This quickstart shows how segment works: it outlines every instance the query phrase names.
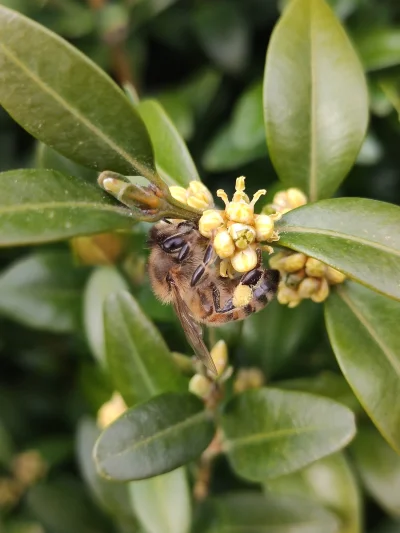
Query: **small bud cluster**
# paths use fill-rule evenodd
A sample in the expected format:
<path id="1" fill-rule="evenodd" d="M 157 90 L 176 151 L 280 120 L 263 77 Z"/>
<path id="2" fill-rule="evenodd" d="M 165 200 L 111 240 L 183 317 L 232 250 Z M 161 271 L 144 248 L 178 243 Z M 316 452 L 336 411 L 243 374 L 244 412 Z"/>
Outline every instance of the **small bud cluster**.
<path id="1" fill-rule="evenodd" d="M 102 405 L 98 412 L 97 417 L 97 423 L 100 429 L 104 429 L 126 411 L 127 407 L 122 397 L 118 392 L 114 392 L 110 400 Z"/>
<path id="2" fill-rule="evenodd" d="M 238 370 L 233 386 L 233 389 L 236 394 L 238 394 L 250 389 L 254 389 L 261 388 L 264 384 L 265 379 L 262 371 L 258 368 L 254 367 L 244 368 Z"/>
<path id="3" fill-rule="evenodd" d="M 290 252 L 279 252 L 270 259 L 270 267 L 280 271 L 281 279 L 278 290 L 277 299 L 282 304 L 286 304 L 291 308 L 297 307 L 303 299 L 310 299 L 316 303 L 320 303 L 326 300 L 329 295 L 331 285 L 342 283 L 345 279 L 345 275 L 329 266 L 314 258 L 309 257 L 302 253 Z"/>
<path id="4" fill-rule="evenodd" d="M 274 221 L 281 215 L 254 214 L 254 205 L 260 197 L 266 193 L 266 189 L 258 190 L 251 201 L 245 192 L 245 179 L 243 176 L 236 179 L 235 194 L 230 202 L 227 195 L 221 188 L 216 194 L 225 202 L 225 210 L 208 209 L 204 211 L 199 223 L 199 230 L 202 235 L 213 240 L 214 249 L 221 260 L 220 267 L 220 276 L 225 277 L 233 277 L 236 272 L 243 273 L 252 270 L 257 265 L 257 248 L 261 248 L 259 242 L 273 242 L 279 239 L 274 227 Z M 271 246 L 265 246 L 271 254 L 272 250 Z"/>
<path id="5" fill-rule="evenodd" d="M 271 258 L 269 262 L 271 268 L 279 270 L 281 275 L 281 279 L 278 290 L 277 299 L 282 304 L 286 304 L 291 308 L 297 307 L 303 299 L 310 299 L 316 303 L 320 303 L 326 300 L 329 295 L 330 289 L 330 285 L 341 283 L 345 280 L 345 275 L 316 259 L 297 252 L 286 251 L 278 253 Z M 277 211 L 283 214 L 295 208 L 307 204 L 307 197 L 298 189 L 294 188 L 287 189 L 289 190 L 279 192 L 274 196 L 273 201 L 268 207 L 268 209 Z"/>
<path id="6" fill-rule="evenodd" d="M 214 381 L 222 382 L 229 378 L 232 372 L 232 368 L 228 366 L 228 352 L 226 342 L 220 339 L 213 347 L 210 352 L 211 357 L 217 371 L 217 377 L 207 372 L 207 376 L 201 373 L 196 373 L 191 379 L 189 383 L 189 391 L 206 401 L 210 399 L 214 390 Z"/>
<path id="7" fill-rule="evenodd" d="M 214 206 L 214 201 L 212 195 L 205 185 L 199 181 L 191 181 L 187 189 L 179 186 L 170 186 L 169 189 L 172 197 L 181 202 L 181 203 L 202 211 L 209 209 Z"/>
<path id="8" fill-rule="evenodd" d="M 268 210 L 279 213 L 283 214 L 291 210 L 306 204 L 307 202 L 307 198 L 303 192 L 299 189 L 295 188 L 289 188 L 289 189 L 281 191 L 275 194 L 272 204 L 268 205 Z"/>

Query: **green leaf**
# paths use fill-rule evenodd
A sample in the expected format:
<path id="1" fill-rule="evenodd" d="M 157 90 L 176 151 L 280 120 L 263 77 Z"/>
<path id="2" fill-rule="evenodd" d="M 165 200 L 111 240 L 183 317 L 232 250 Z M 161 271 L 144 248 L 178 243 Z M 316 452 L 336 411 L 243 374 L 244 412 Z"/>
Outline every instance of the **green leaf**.
<path id="1" fill-rule="evenodd" d="M 361 427 L 358 431 L 357 436 L 351 447 L 352 454 L 354 458 L 357 469 L 363 483 L 368 491 L 385 510 L 391 515 L 395 517 L 400 517 L 400 458 L 388 445 L 374 428 L 370 427 Z"/>
<path id="2" fill-rule="evenodd" d="M 101 364 L 105 364 L 106 360 L 104 331 L 104 304 L 106 299 L 111 293 L 124 290 L 128 290 L 128 286 L 125 280 L 115 267 L 107 266 L 96 268 L 88 280 L 84 294 L 84 323 L 86 335 L 89 345 L 93 354 Z"/>
<path id="3" fill-rule="evenodd" d="M 77 432 L 76 441 L 76 448 L 78 461 L 81 474 L 93 495 L 95 499 L 106 512 L 116 515 L 133 518 L 128 489 L 127 485 L 114 483 L 101 477 L 97 472 L 93 457 L 93 448 L 97 439 L 100 435 L 100 431 L 93 420 L 86 418 L 80 421 Z"/>
<path id="4" fill-rule="evenodd" d="M 212 440 L 214 433 L 214 427 L 210 413 L 204 410 L 202 402 L 196 397 L 188 393 L 179 394 L 175 393 L 165 393 L 135 407 L 130 409 L 104 430 L 96 444 L 94 454 L 100 474 L 108 478 L 121 481 L 136 480 L 156 476 L 175 469 L 197 458 Z"/>
<path id="5" fill-rule="evenodd" d="M 0 465 L 7 468 L 11 463 L 14 451 L 14 446 L 12 441 L 11 436 L 4 426 L 0 420 Z"/>
<path id="6" fill-rule="evenodd" d="M 331 196 L 349 171 L 355 161 L 365 135 L 368 121 L 368 93 L 363 71 L 354 49 L 340 24 L 324 0 L 294 0 L 284 12 L 271 37 L 266 60 L 264 87 L 264 106 L 267 140 L 271 159 L 281 180 L 285 185 L 302 189 L 312 201 Z"/>
<path id="7" fill-rule="evenodd" d="M 74 267 L 71 256 L 68 252 L 42 252 L 27 256 L 15 262 L 5 271 L 0 275 L 0 313 L 7 316 L 20 323 L 33 328 L 61 333 L 74 331 L 79 325 L 80 319 L 81 296 L 85 270 Z"/>
<path id="8" fill-rule="evenodd" d="M 316 328 L 320 314 L 320 308 L 310 302 L 305 302 L 298 308 L 290 309 L 280 304 L 275 300 L 260 312 L 252 315 L 243 322 L 241 335 L 240 348 L 244 348 L 246 352 L 246 358 L 252 363 L 262 367 L 268 376 L 276 374 L 294 355 L 298 350 L 303 348 Z"/>
<path id="9" fill-rule="evenodd" d="M 352 40 L 359 54 L 364 67 L 367 71 L 371 71 L 385 68 L 395 66 L 400 64 L 400 27 L 382 27 L 363 29 L 352 34 Z"/>
<path id="10" fill-rule="evenodd" d="M 233 143 L 239 148 L 243 150 L 249 150 L 266 142 L 265 137 L 265 131 L 263 117 L 263 87 L 262 82 L 257 82 L 249 87 L 240 97 L 235 107 L 232 120 L 232 129 L 231 133 Z"/>
<path id="11" fill-rule="evenodd" d="M 89 184 L 77 177 L 67 176 L 56 171 L 48 170 L 23 169 L 0 173 L 0 247 L 5 246 L 42 243 L 64 239 L 75 236 L 98 233 L 114 229 L 131 229 L 134 221 L 131 212 L 118 204 L 108 195 L 97 186 Z"/>
<path id="12" fill-rule="evenodd" d="M 299 472 L 268 481 L 264 487 L 268 494 L 279 494 L 296 497 L 300 505 L 305 496 L 322 505 L 340 517 L 342 523 L 337 533 L 361 533 L 361 501 L 357 481 L 343 453 L 337 453 L 315 462 Z"/>
<path id="13" fill-rule="evenodd" d="M 387 99 L 387 100 L 393 107 L 397 111 L 399 120 L 400 120 L 400 83 L 399 76 L 386 76 L 381 79 L 379 83 L 380 88 Z"/>
<path id="14" fill-rule="evenodd" d="M 391 204 L 368 199 L 352 198 L 336 198 L 301 207 L 285 214 L 277 224 L 277 228 L 280 234 L 279 244 L 307 254 L 320 260 L 365 285 L 392 298 L 400 299 L 399 269 L 400 247 L 400 207 Z"/>
<path id="15" fill-rule="evenodd" d="M 232 138 L 232 133 L 231 126 L 227 125 L 222 128 L 211 141 L 204 154 L 202 163 L 207 171 L 214 172 L 218 172 L 230 170 L 267 156 L 267 149 L 264 139 L 256 145 L 250 148 L 240 149 L 234 142 Z"/>
<path id="16" fill-rule="evenodd" d="M 346 446 L 355 434 L 354 415 L 348 408 L 331 400 L 306 393 L 265 388 L 246 392 L 233 398 L 225 407 L 222 418 L 222 427 L 225 437 L 224 448 L 235 472 L 247 479 L 254 481 L 262 481 L 293 472 L 309 464 Z"/>
<path id="17" fill-rule="evenodd" d="M 123 397 L 128 406 L 147 400 L 156 395 L 168 391 L 179 392 L 187 390 L 187 381 L 180 373 L 174 362 L 168 349 L 158 330 L 142 311 L 133 296 L 126 292 L 113 293 L 106 301 L 104 309 L 104 320 L 107 358 L 108 368 L 115 386 Z"/>
<path id="18" fill-rule="evenodd" d="M 90 183 L 95 184 L 97 177 L 97 172 L 93 170 L 78 164 L 65 157 L 48 146 L 38 141 L 35 152 L 35 167 L 42 169 L 49 169 L 56 170 L 67 176 L 72 176 L 81 178 Z"/>
<path id="19" fill-rule="evenodd" d="M 207 513 L 212 515 L 212 526 L 206 529 L 206 533 L 320 533 L 338 533 L 338 521 L 336 517 L 316 504 L 306 500 L 300 501 L 290 497 L 270 495 L 266 497 L 259 493 L 249 492 L 230 494 L 211 500 L 212 505 L 211 512 Z"/>
<path id="20" fill-rule="evenodd" d="M 31 512 L 47 528 L 45 529 L 57 533 L 70 533 L 74 531 L 81 533 L 104 533 L 108 531 L 103 517 L 96 513 L 96 509 L 87 498 L 82 488 L 82 485 L 72 479 L 66 478 L 55 481 L 38 484 L 29 489 L 27 500 L 28 507 Z"/>
<path id="21" fill-rule="evenodd" d="M 131 496 L 133 508 L 140 522 L 147 533 L 188 533 L 191 525 L 191 506 L 189 486 L 186 472 L 184 468 L 180 468 L 171 472 L 149 479 L 133 482 L 129 484 L 129 488 Z"/>
<path id="22" fill-rule="evenodd" d="M 355 283 L 348 282 L 335 290 L 326 303 L 326 322 L 331 343 L 339 364 L 343 373 L 363 407 L 386 439 L 396 451 L 400 454 L 400 412 L 393 408 L 400 393 L 400 342 L 397 330 L 400 322 L 400 303 L 386 298 Z"/>
<path id="23" fill-rule="evenodd" d="M 157 170 L 162 178 L 170 185 L 180 185 L 186 188 L 191 180 L 200 180 L 197 170 L 184 141 L 181 137 L 178 131 L 160 104 L 154 100 L 147 100 L 140 103 L 137 108 L 149 132 L 154 147 Z"/>
<path id="24" fill-rule="evenodd" d="M 155 173 L 152 148 L 145 126 L 131 104 L 110 78 L 93 63 L 65 41 L 40 25 L 15 12 L 0 6 L 0 103 L 19 124 L 35 137 L 52 147 L 70 159 L 96 170 L 111 170 L 124 174 L 140 174 L 151 180 Z"/>
<path id="25" fill-rule="evenodd" d="M 246 65 L 249 58 L 250 48 L 250 33 L 245 21 L 236 5 L 226 0 L 220 0 L 215 3 L 199 3 L 194 13 L 194 28 L 201 45 L 209 56 L 219 67 L 228 72 L 234 74 L 240 72 Z"/>

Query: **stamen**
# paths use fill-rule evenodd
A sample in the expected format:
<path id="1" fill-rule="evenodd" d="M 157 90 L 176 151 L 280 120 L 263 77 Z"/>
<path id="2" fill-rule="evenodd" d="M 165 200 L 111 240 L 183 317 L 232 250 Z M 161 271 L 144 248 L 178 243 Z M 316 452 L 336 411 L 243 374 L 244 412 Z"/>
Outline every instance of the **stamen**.
<path id="1" fill-rule="evenodd" d="M 259 190 L 255 193 L 251 202 L 250 205 L 254 206 L 255 204 L 261 196 L 266 194 L 267 191 L 264 189 L 260 189 L 262 190 Z"/>
<path id="2" fill-rule="evenodd" d="M 229 204 L 229 200 L 228 197 L 226 193 L 223 189 L 218 189 L 216 195 L 221 198 L 225 204 L 225 205 L 227 208 Z"/>

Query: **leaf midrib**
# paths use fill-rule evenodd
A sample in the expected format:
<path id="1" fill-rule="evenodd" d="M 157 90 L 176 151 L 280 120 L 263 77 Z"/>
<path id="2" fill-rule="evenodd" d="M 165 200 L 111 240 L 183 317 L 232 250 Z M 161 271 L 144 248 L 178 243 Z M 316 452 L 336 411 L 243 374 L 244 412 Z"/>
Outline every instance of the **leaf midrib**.
<path id="1" fill-rule="evenodd" d="M 124 159 L 137 171 L 142 175 L 147 177 L 152 175 L 147 167 L 132 157 L 122 148 L 118 145 L 109 137 L 96 126 L 82 115 L 79 110 L 72 106 L 48 85 L 43 81 L 32 71 L 8 48 L 4 44 L 0 42 L 0 47 L 4 53 L 15 66 L 21 70 L 35 83 L 57 103 L 69 113 L 76 118 L 90 131 Z"/>
<path id="2" fill-rule="evenodd" d="M 285 226 L 280 229 L 278 228 L 280 234 L 283 235 L 287 233 L 307 233 L 319 235 L 328 236 L 345 239 L 355 243 L 361 244 L 390 254 L 400 256 L 400 249 L 391 248 L 381 243 L 379 243 L 365 239 L 364 238 L 340 232 L 336 230 L 332 230 L 315 228 L 310 228 L 299 226 Z"/>
<path id="3" fill-rule="evenodd" d="M 141 440 L 134 445 L 128 447 L 121 451 L 117 453 L 112 453 L 106 456 L 103 462 L 110 458 L 113 459 L 120 457 L 127 454 L 134 453 L 143 447 L 158 439 L 163 437 L 180 429 L 189 427 L 193 425 L 197 424 L 198 420 L 204 419 L 205 421 L 207 417 L 207 411 L 201 411 L 187 418 L 182 421 L 161 430 Z"/>
<path id="4" fill-rule="evenodd" d="M 349 296 L 343 287 L 337 287 L 337 292 L 340 297 L 357 319 L 367 332 L 372 339 L 381 350 L 385 356 L 398 377 L 400 377 L 400 361 L 397 360 L 394 353 L 392 353 L 391 349 L 385 344 L 371 324 L 354 302 Z"/>
<path id="5" fill-rule="evenodd" d="M 131 215 L 129 211 L 121 207 L 111 205 L 103 204 L 99 202 L 77 201 L 57 201 L 47 202 L 49 201 L 41 203 L 17 204 L 4 206 L 0 206 L 0 215 L 9 213 L 35 211 L 45 209 L 54 209 L 77 208 L 86 208 L 119 214 L 129 219 Z"/>
<path id="6" fill-rule="evenodd" d="M 310 142 L 310 155 L 309 196 L 309 200 L 313 201 L 317 200 L 317 156 L 316 158 L 317 147 L 316 130 L 317 132 L 316 115 L 317 90 L 316 75 L 314 65 L 315 49 L 313 35 L 313 0 L 309 0 L 309 28 L 310 50 L 310 69 L 311 85 L 310 90 L 311 94 L 310 101 L 310 133 L 311 137 Z"/>

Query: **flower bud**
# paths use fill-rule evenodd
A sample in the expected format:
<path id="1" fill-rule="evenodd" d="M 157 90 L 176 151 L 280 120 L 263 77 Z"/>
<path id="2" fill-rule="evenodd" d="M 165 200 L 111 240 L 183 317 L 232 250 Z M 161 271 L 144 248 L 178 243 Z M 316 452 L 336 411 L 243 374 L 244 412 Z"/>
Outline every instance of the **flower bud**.
<path id="1" fill-rule="evenodd" d="M 170 186 L 169 189 L 171 196 L 175 199 L 184 204 L 187 204 L 187 192 L 185 188 L 178 186 Z"/>
<path id="2" fill-rule="evenodd" d="M 191 181 L 188 188 L 188 197 L 189 195 L 188 201 L 188 205 L 191 205 L 189 201 L 196 198 L 199 203 L 204 206 L 203 210 L 214 206 L 214 201 L 211 193 L 208 189 L 202 182 L 198 181 Z"/>
<path id="3" fill-rule="evenodd" d="M 232 302 L 234 306 L 239 308 L 248 305 L 252 299 L 253 295 L 252 289 L 248 286 L 239 284 L 235 289 L 233 295 Z"/>
<path id="4" fill-rule="evenodd" d="M 98 426 L 102 429 L 106 427 L 110 424 L 126 411 L 127 407 L 122 397 L 118 392 L 114 392 L 110 400 L 102 405 L 98 412 L 97 419 Z"/>
<path id="5" fill-rule="evenodd" d="M 36 450 L 32 449 L 33 450 L 28 450 L 17 455 L 13 458 L 12 465 L 12 471 L 16 480 L 23 486 L 26 487 L 33 485 L 40 479 L 44 477 L 47 472 L 48 467 L 40 453 Z"/>
<path id="6" fill-rule="evenodd" d="M 234 391 L 237 394 L 244 392 L 246 390 L 259 388 L 263 386 L 264 382 L 264 376 L 261 370 L 257 368 L 243 368 L 238 370 L 237 375 L 235 381 L 233 385 Z"/>
<path id="7" fill-rule="evenodd" d="M 228 231 L 234 242 L 236 247 L 240 249 L 245 249 L 249 244 L 253 243 L 256 237 L 256 233 L 253 227 L 251 226 L 240 223 L 234 223 L 229 227 Z"/>
<path id="8" fill-rule="evenodd" d="M 300 283 L 298 289 L 298 293 L 301 299 L 304 299 L 309 298 L 316 292 L 317 292 L 320 287 L 320 280 L 316 278 L 311 277 L 307 277 Z"/>
<path id="9" fill-rule="evenodd" d="M 313 294 L 312 293 L 311 298 L 315 303 L 320 303 L 326 300 L 329 295 L 329 291 L 330 291 L 328 283 L 326 279 L 322 278 L 321 280 L 319 289 Z"/>
<path id="10" fill-rule="evenodd" d="M 278 290 L 277 297 L 278 302 L 284 305 L 288 305 L 290 307 L 296 307 L 300 303 L 301 299 L 299 296 L 297 291 L 281 283 Z"/>
<path id="11" fill-rule="evenodd" d="M 255 250 L 252 246 L 248 246 L 245 250 L 237 251 L 231 259 L 232 267 L 238 272 L 247 272 L 251 270 L 256 267 L 257 263 L 257 254 Z"/>
<path id="12" fill-rule="evenodd" d="M 294 288 L 297 288 L 301 281 L 305 278 L 306 274 L 305 270 L 304 268 L 300 270 L 293 273 L 286 274 L 285 283 L 288 287 Z"/>
<path id="13" fill-rule="evenodd" d="M 295 272 L 303 268 L 307 260 L 307 256 L 305 254 L 301 253 L 295 253 L 288 255 L 282 262 L 282 268 L 287 272 Z"/>
<path id="14" fill-rule="evenodd" d="M 195 208 L 201 211 L 203 211 L 210 207 L 209 203 L 204 201 L 202 198 L 199 198 L 195 196 L 189 196 L 186 203 L 191 207 Z"/>
<path id="15" fill-rule="evenodd" d="M 303 192 L 300 189 L 296 188 L 290 188 L 286 191 L 287 193 L 287 200 L 288 206 L 292 209 L 299 207 L 306 204 L 307 202 L 307 198 Z"/>
<path id="16" fill-rule="evenodd" d="M 264 241 L 269 239 L 273 235 L 274 231 L 274 223 L 270 216 L 263 214 L 255 216 L 255 221 L 256 237 L 258 241 Z"/>
<path id="17" fill-rule="evenodd" d="M 126 244 L 126 240 L 124 236 L 116 233 L 104 233 L 91 236 L 83 236 L 72 238 L 70 241 L 71 248 L 75 257 L 80 264 L 85 265 L 107 265 L 114 264 L 119 259 L 123 252 Z"/>
<path id="18" fill-rule="evenodd" d="M 251 205 L 243 201 L 239 202 L 230 202 L 225 210 L 227 218 L 231 221 L 246 224 L 253 224 L 254 220 L 254 207 Z"/>
<path id="19" fill-rule="evenodd" d="M 221 211 L 215 210 L 216 209 L 212 209 L 204 211 L 199 221 L 199 230 L 202 235 L 207 238 L 211 238 L 214 231 L 221 227 L 224 223 L 224 219 L 222 215 Z"/>
<path id="20" fill-rule="evenodd" d="M 189 391 L 200 398 L 205 399 L 209 396 L 213 386 L 213 383 L 205 376 L 200 374 L 196 374 L 189 380 Z"/>
<path id="21" fill-rule="evenodd" d="M 312 277 L 316 277 L 320 278 L 324 276 L 326 271 L 326 265 L 320 261 L 314 258 L 310 257 L 309 257 L 306 262 L 306 272 L 308 276 Z"/>
<path id="22" fill-rule="evenodd" d="M 279 252 L 275 254 L 269 259 L 269 264 L 272 269 L 283 270 L 283 261 L 288 255 L 287 253 L 283 252 Z"/>
<path id="23" fill-rule="evenodd" d="M 235 251 L 235 247 L 234 243 L 227 230 L 223 230 L 218 232 L 215 238 L 213 243 L 215 251 L 221 259 L 231 257 Z"/>
<path id="24" fill-rule="evenodd" d="M 339 284 L 344 282 L 346 278 L 346 276 L 342 273 L 335 269 L 329 266 L 328 266 L 326 270 L 326 274 L 325 275 L 329 284 Z"/>
<path id="25" fill-rule="evenodd" d="M 228 362 L 228 353 L 227 346 L 224 340 L 219 340 L 213 347 L 210 352 L 211 358 L 212 358 L 216 368 L 218 376 L 222 374 L 226 367 Z"/>

